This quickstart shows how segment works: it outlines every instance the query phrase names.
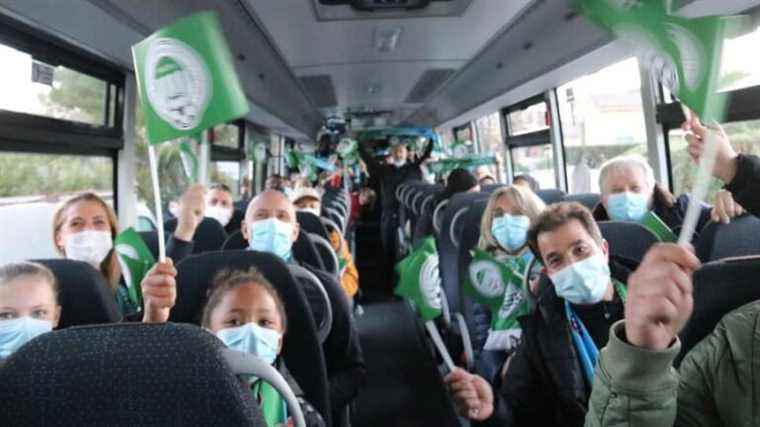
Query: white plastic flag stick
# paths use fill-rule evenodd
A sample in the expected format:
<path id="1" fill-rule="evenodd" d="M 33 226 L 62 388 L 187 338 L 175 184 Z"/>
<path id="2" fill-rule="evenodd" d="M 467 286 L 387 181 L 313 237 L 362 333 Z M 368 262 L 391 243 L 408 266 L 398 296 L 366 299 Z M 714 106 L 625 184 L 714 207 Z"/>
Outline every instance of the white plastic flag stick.
<path id="1" fill-rule="evenodd" d="M 445 364 L 451 373 L 455 369 L 455 365 L 447 349 L 444 344 L 442 339 L 433 321 L 430 320 L 425 322 L 425 326 L 432 340 L 434 345 L 438 351 L 442 358 Z"/>
<path id="2" fill-rule="evenodd" d="M 705 137 L 705 149 L 701 157 L 696 177 L 695 183 L 690 194 L 690 200 L 677 244 L 682 245 L 691 242 L 699 217 L 700 212 L 702 207 L 701 203 L 707 195 L 717 154 L 717 147 L 718 143 L 715 129 L 708 128 Z"/>
<path id="3" fill-rule="evenodd" d="M 204 186 L 208 186 L 208 172 L 210 156 L 210 143 L 208 137 L 208 131 L 204 131 L 202 134 L 199 150 L 200 148 L 200 157 L 199 164 L 200 162 L 198 177 L 198 182 Z"/>
<path id="4" fill-rule="evenodd" d="M 158 176 L 158 168 L 155 149 L 154 145 L 149 145 L 148 149 L 150 170 L 154 196 L 156 224 L 157 228 L 159 256 L 159 262 L 163 263 L 166 259 L 166 254 L 164 234 L 164 224 L 160 188 Z"/>

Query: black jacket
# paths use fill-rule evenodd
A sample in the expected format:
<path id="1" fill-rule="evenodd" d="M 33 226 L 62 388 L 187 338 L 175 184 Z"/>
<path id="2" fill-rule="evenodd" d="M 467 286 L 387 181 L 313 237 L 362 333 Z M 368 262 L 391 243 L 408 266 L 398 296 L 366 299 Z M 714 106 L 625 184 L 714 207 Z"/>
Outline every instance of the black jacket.
<path id="1" fill-rule="evenodd" d="M 677 235 L 679 235 L 686 213 L 690 199 L 688 195 L 684 194 L 676 198 L 670 204 L 667 200 L 670 196 L 663 193 L 659 190 L 655 190 L 653 209 L 654 213 Z M 696 241 L 701 231 L 709 222 L 711 218 L 711 206 L 703 204 L 692 240 Z M 606 210 L 600 201 L 593 211 L 593 216 L 596 221 L 609 221 L 610 219 Z"/>
<path id="2" fill-rule="evenodd" d="M 504 384 L 496 384 L 499 391 L 495 394 L 494 415 L 481 425 L 498 427 L 515 426 L 583 426 L 589 397 L 591 390 L 584 377 L 571 337 L 563 300 L 556 295 L 553 286 L 549 286 L 539 298 L 536 311 L 520 319 L 522 330 L 522 343 L 510 360 Z M 625 284 L 636 263 L 614 257 L 610 262 L 611 276 Z"/>
<path id="3" fill-rule="evenodd" d="M 379 181 L 380 185 L 380 192 L 381 206 L 383 211 L 396 212 L 398 205 L 395 193 L 397 186 L 405 182 L 423 179 L 420 165 L 429 158 L 432 152 L 433 146 L 432 142 L 429 142 L 422 156 L 414 162 L 409 162 L 399 169 L 393 165 L 381 164 L 378 161 L 372 154 L 367 151 L 365 145 L 359 144 L 359 154 L 367 166 L 370 176 Z"/>
<path id="4" fill-rule="evenodd" d="M 737 171 L 733 180 L 724 188 L 731 192 L 736 202 L 746 209 L 747 211 L 756 216 L 760 216 L 760 157 L 749 155 L 739 155 L 737 162 Z"/>

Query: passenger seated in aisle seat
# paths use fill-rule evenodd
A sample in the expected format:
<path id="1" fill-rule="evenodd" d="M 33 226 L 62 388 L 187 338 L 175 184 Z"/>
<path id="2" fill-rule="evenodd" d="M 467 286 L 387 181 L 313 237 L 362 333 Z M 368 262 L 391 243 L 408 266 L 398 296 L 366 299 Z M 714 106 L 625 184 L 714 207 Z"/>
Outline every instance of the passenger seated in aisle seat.
<path id="1" fill-rule="evenodd" d="M 674 245 L 659 245 L 648 253 L 639 269 L 630 279 L 630 297 L 626 309 L 626 320 L 617 323 L 611 328 L 609 344 L 601 353 L 586 426 L 620 425 L 680 426 L 758 425 L 757 401 L 760 384 L 760 370 L 756 349 L 760 347 L 760 300 L 748 304 L 724 316 L 714 331 L 687 354 L 676 372 L 672 365 L 681 348 L 678 334 L 687 322 L 693 310 L 692 288 L 692 273 L 700 266 L 690 249 Z M 760 157 L 735 153 L 722 129 L 716 128 L 718 145 L 714 176 L 722 180 L 735 199 L 753 215 L 760 216 Z M 689 154 L 697 161 L 702 156 L 707 129 L 695 117 L 683 125 L 691 133 L 687 136 Z"/>
<path id="2" fill-rule="evenodd" d="M 522 174 L 514 177 L 513 181 L 513 185 L 522 186 L 526 187 L 535 193 L 536 193 L 540 190 L 540 186 L 537 180 L 531 176 L 527 174 Z"/>
<path id="3" fill-rule="evenodd" d="M 289 373 L 280 355 L 287 326 L 287 319 L 284 305 L 277 291 L 254 267 L 249 270 L 222 270 L 213 279 L 202 316 L 202 326 L 218 336 L 229 348 L 254 355 L 276 368 L 282 375 L 296 394 L 309 427 L 319 427 L 325 425 L 321 415 L 310 405 L 300 398 L 303 394 L 298 385 Z M 286 403 L 273 387 L 253 377 L 249 386 L 261 408 L 268 427 L 288 425 L 289 419 Z"/>
<path id="4" fill-rule="evenodd" d="M 446 180 L 446 186 L 444 190 L 436 196 L 431 204 L 432 208 L 421 217 L 417 221 L 413 235 L 414 243 L 428 236 L 432 235 L 434 231 L 433 220 L 434 207 L 444 200 L 448 200 L 457 193 L 468 192 L 476 192 L 480 191 L 480 186 L 475 176 L 467 170 L 462 168 L 458 168 L 451 171 Z"/>
<path id="5" fill-rule="evenodd" d="M 283 177 L 278 174 L 272 174 L 266 179 L 265 184 L 265 189 L 270 190 L 284 191 L 283 181 Z"/>
<path id="6" fill-rule="evenodd" d="M 676 198 L 671 193 L 655 182 L 654 173 L 652 169 L 643 157 L 635 155 L 614 158 L 605 163 L 600 170 L 599 182 L 601 191 L 601 201 L 594 210 L 594 216 L 597 221 L 603 221 L 608 220 L 642 222 L 650 210 L 658 217 L 677 235 L 680 231 L 690 199 L 688 195 L 682 195 Z M 717 211 L 713 211 L 708 205 L 703 205 L 697 225 L 694 240 L 709 221 L 712 215 L 717 220 Z M 734 208 L 727 212 L 735 213 L 742 211 L 741 207 L 735 207 L 735 202 L 728 196 L 721 197 L 721 204 L 730 203 Z"/>
<path id="7" fill-rule="evenodd" d="M 112 208 L 95 193 L 82 193 L 68 199 L 59 206 L 53 216 L 53 241 L 58 252 L 66 258 L 86 262 L 102 273 L 114 294 L 123 315 L 129 317 L 140 311 L 130 300 L 126 286 L 122 280 L 120 267 L 113 246 L 113 240 L 118 232 L 117 218 Z M 177 229 L 167 244 L 167 256 L 177 262 L 192 252 L 192 238 L 198 225 L 203 218 L 204 206 L 204 188 L 200 186 L 191 186 L 182 197 Z"/>
<path id="8" fill-rule="evenodd" d="M 323 346 L 330 386 L 330 399 L 334 410 L 340 410 L 354 399 L 365 380 L 366 372 L 360 344 L 347 299 L 343 303 L 333 300 L 333 324 L 332 329 Z M 241 230 L 244 237 L 249 243 L 249 248 L 253 250 L 272 253 L 289 263 L 296 263 L 292 255 L 292 246 L 298 235 L 299 229 L 293 204 L 280 191 L 268 190 L 258 195 L 249 204 Z M 324 274 L 324 272 L 312 271 L 316 274 Z"/>
<path id="9" fill-rule="evenodd" d="M 331 245 L 338 257 L 342 268 L 341 281 L 341 285 L 346 294 L 349 299 L 353 299 L 359 288 L 359 275 L 352 256 L 350 252 L 348 244 L 338 230 L 332 230 L 329 235 Z M 302 188 L 294 191 L 291 199 L 297 210 L 307 212 L 313 214 L 319 218 L 321 214 L 321 194 L 316 188 Z"/>
<path id="10" fill-rule="evenodd" d="M 224 184 L 219 183 L 211 185 L 205 195 L 205 216 L 215 219 L 226 229 L 234 213 L 234 204 L 232 194 L 230 188 Z"/>
<path id="11" fill-rule="evenodd" d="M 31 262 L 18 262 L 0 266 L 0 360 L 4 359 L 30 340 L 57 327 L 61 314 L 61 307 L 58 302 L 58 285 L 55 277 L 51 271 L 43 265 Z M 174 281 L 176 273 L 170 261 L 165 264 L 157 264 L 144 279 L 141 285 L 145 306 L 143 321 L 147 323 L 166 322 L 176 299 L 176 285 Z"/>
<path id="12" fill-rule="evenodd" d="M 461 414 L 473 420 L 484 421 L 485 425 L 500 426 L 548 425 L 583 426 L 592 381 L 595 355 L 607 343 L 609 327 L 616 321 L 622 319 L 626 294 L 625 286 L 630 270 L 609 257 L 609 249 L 589 211 L 579 203 L 557 203 L 547 207 L 531 225 L 527 240 L 534 253 L 539 256 L 553 285 L 543 292 L 533 312 L 521 318 L 522 334 L 521 343 L 509 363 L 503 382 L 495 397 L 491 385 L 481 377 L 457 368 L 445 379 L 450 386 Z"/>
<path id="13" fill-rule="evenodd" d="M 526 304 L 530 301 L 527 292 L 537 296 L 537 287 L 541 264 L 537 262 L 531 271 L 527 271 L 534 257 L 527 243 L 527 234 L 531 222 L 536 220 L 546 207 L 543 201 L 530 190 L 520 186 L 512 186 L 498 189 L 491 194 L 483 214 L 480 226 L 480 237 L 478 248 L 486 252 L 520 275 L 529 274 L 531 289 L 523 289 L 523 297 Z M 480 371 L 486 378 L 493 379 L 498 369 L 504 365 L 508 356 L 513 353 L 519 343 L 520 330 L 492 330 L 492 312 L 486 307 L 480 304 L 473 307 L 473 315 L 476 331 L 472 334 L 475 338 L 473 344 L 477 350 L 481 350 L 479 365 Z M 506 294 L 503 301 L 515 301 Z"/>

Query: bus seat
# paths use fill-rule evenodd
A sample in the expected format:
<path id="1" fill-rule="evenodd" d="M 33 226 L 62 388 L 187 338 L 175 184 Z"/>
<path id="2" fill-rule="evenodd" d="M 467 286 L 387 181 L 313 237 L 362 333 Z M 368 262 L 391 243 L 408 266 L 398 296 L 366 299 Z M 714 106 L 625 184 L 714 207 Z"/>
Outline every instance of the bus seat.
<path id="1" fill-rule="evenodd" d="M 302 287 L 310 306 L 311 310 L 317 329 L 317 333 L 320 344 L 323 344 L 331 332 L 333 320 L 332 304 L 325 288 L 320 280 L 310 271 L 300 266 L 293 264 L 288 264 L 288 268 L 292 276 Z"/>
<path id="2" fill-rule="evenodd" d="M 743 256 L 760 255 L 760 219 L 752 215 L 746 215 L 731 220 L 729 224 L 710 222 L 700 233 L 695 246 L 697 256 L 703 263 L 724 258 Z"/>
<path id="3" fill-rule="evenodd" d="M 159 254 L 159 247 L 157 231 L 147 231 L 143 232 L 139 232 L 139 234 L 146 245 L 151 252 L 154 258 L 158 260 Z"/>
<path id="4" fill-rule="evenodd" d="M 506 187 L 509 185 L 500 183 L 498 184 L 490 184 L 481 186 L 481 190 L 479 190 L 483 193 L 489 194 L 489 195 L 498 189 L 502 187 Z"/>
<path id="5" fill-rule="evenodd" d="M 102 324 L 119 322 L 122 317 L 113 293 L 104 276 L 87 263 L 83 262 L 65 259 L 44 259 L 35 261 L 44 265 L 52 271 L 59 285 L 59 302 L 62 308 L 58 329 L 91 324 Z"/>
<path id="6" fill-rule="evenodd" d="M 302 229 L 310 233 L 316 234 L 329 241 L 329 235 L 327 230 L 320 220 L 318 216 L 313 214 L 309 212 L 304 212 L 300 211 L 296 213 L 297 217 L 297 221 Z"/>
<path id="7" fill-rule="evenodd" d="M 242 222 L 244 221 L 245 211 L 240 209 L 234 208 L 232 216 L 229 223 L 224 227 L 225 231 L 228 235 L 233 233 L 236 231 L 240 230 Z"/>
<path id="8" fill-rule="evenodd" d="M 459 426 L 454 408 L 437 366 L 433 350 L 429 345 L 423 326 L 410 306 L 404 301 L 378 303 L 366 306 L 365 314 L 356 321 L 368 369 L 368 379 L 367 384 L 355 401 L 352 424 L 365 427 L 386 426 Z"/>
<path id="9" fill-rule="evenodd" d="M 326 272 L 331 274 L 338 280 L 340 280 L 341 271 L 337 255 L 330 242 L 317 234 L 306 232 L 306 236 L 311 240 L 320 256 Z"/>
<path id="10" fill-rule="evenodd" d="M 580 193 L 578 194 L 570 194 L 565 196 L 563 200 L 565 202 L 575 202 L 579 203 L 587 208 L 592 211 L 597 206 L 600 201 L 600 195 L 595 193 Z"/>
<path id="11" fill-rule="evenodd" d="M 300 233 L 292 248 L 293 257 L 300 263 L 305 264 L 319 270 L 326 270 L 316 247 L 304 233 Z M 249 245 L 247 240 L 243 236 L 240 230 L 227 238 L 221 248 L 223 251 L 238 250 L 243 250 L 247 249 Z"/>
<path id="12" fill-rule="evenodd" d="M 317 328 L 306 295 L 290 273 L 285 263 L 276 256 L 271 254 L 251 251 L 223 251 L 196 255 L 189 257 L 178 264 L 177 282 L 183 285 L 177 289 L 177 298 L 175 306 L 171 312 L 170 321 L 199 324 L 209 285 L 216 273 L 225 268 L 239 268 L 244 269 L 255 267 L 266 277 L 277 290 L 284 302 L 288 321 L 288 328 L 284 342 L 283 353 L 285 362 L 290 372 L 304 392 L 306 398 L 320 413 L 329 426 L 330 409 L 326 367 L 323 353 L 317 335 Z"/>
<path id="13" fill-rule="evenodd" d="M 459 283 L 464 283 L 469 273 L 469 266 L 472 259 L 471 250 L 477 247 L 480 237 L 480 223 L 487 204 L 488 199 L 476 201 L 464 216 L 461 237 L 461 241 L 458 250 L 458 257 L 457 261 L 458 265 Z M 489 325 L 485 324 L 485 330 L 474 317 L 474 310 L 478 304 L 460 291 L 460 306 L 471 333 L 472 341 L 476 356 L 476 358 L 483 346 L 487 337 L 488 329 Z"/>
<path id="14" fill-rule="evenodd" d="M 42 335 L 31 341 L 7 359 L 0 373 L 0 424 L 8 426 L 33 425 L 204 425 L 265 426 L 257 403 L 225 362 L 222 352 L 224 344 L 206 331 L 191 325 L 122 323 L 120 324 L 78 327 Z"/>
<path id="15" fill-rule="evenodd" d="M 609 245 L 610 255 L 616 256 L 639 263 L 651 246 L 658 242 L 656 236 L 643 226 L 639 224 L 631 222 L 601 221 L 598 224 L 603 237 L 608 241 Z"/>
<path id="16" fill-rule="evenodd" d="M 554 189 L 544 189 L 543 190 L 539 190 L 535 193 L 548 205 L 562 201 L 566 194 L 562 190 Z"/>
<path id="17" fill-rule="evenodd" d="M 458 193 L 451 197 L 449 202 L 442 214 L 443 218 L 440 232 L 436 240 L 439 257 L 439 269 L 441 277 L 441 285 L 450 303 L 452 312 L 461 312 L 460 303 L 460 290 L 458 264 L 460 238 L 466 212 L 479 200 L 486 200 L 489 195 L 477 193 Z"/>
<path id="18" fill-rule="evenodd" d="M 194 246 L 193 251 L 194 254 L 212 251 L 220 250 L 228 237 L 226 232 L 220 223 L 214 219 L 205 217 L 198 226 L 193 237 Z M 165 232 L 172 233 L 176 230 L 177 224 L 177 219 L 173 218 L 165 222 Z"/>
<path id="19" fill-rule="evenodd" d="M 723 316 L 744 305 L 760 299 L 760 286 L 758 286 L 758 277 L 760 277 L 760 257 L 742 257 L 719 260 L 707 263 L 694 273 L 693 280 L 693 312 L 691 318 L 679 335 L 682 342 L 682 349 L 678 361 L 704 338 L 711 333 Z"/>

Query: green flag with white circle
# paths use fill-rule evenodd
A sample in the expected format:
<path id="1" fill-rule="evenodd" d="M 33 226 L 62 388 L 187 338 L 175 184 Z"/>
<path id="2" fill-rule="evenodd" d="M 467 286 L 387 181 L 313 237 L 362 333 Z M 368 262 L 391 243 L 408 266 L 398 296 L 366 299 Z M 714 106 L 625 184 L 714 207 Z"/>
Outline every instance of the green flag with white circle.
<path id="1" fill-rule="evenodd" d="M 131 227 L 118 234 L 114 240 L 114 246 L 121 268 L 131 302 L 139 307 L 142 303 L 141 283 L 144 277 L 156 262 L 154 257 L 149 249 L 139 234 Z"/>
<path id="2" fill-rule="evenodd" d="M 527 257 L 518 256 L 509 258 L 503 261 L 495 258 L 487 252 L 479 249 L 475 249 L 471 252 L 473 257 L 468 269 L 466 279 L 463 284 L 463 292 L 478 302 L 488 307 L 491 312 L 491 321 L 488 337 L 484 346 L 484 350 L 509 350 L 516 347 L 521 336 L 521 329 L 517 318 L 528 313 L 529 307 L 524 286 L 524 280 L 529 264 Z"/>
<path id="3" fill-rule="evenodd" d="M 141 42 L 133 46 L 132 50 L 141 104 L 144 112 L 148 138 L 151 144 L 157 144 L 184 136 L 190 136 L 217 125 L 241 117 L 249 111 L 247 99 L 235 71 L 233 58 L 215 12 L 200 12 L 184 18 L 171 25 L 159 30 Z"/>
<path id="4" fill-rule="evenodd" d="M 670 14 L 670 1 L 658 0 L 577 0 L 579 10 L 593 22 L 607 29 L 623 40 L 629 42 L 640 62 L 654 74 L 664 86 L 680 99 L 683 103 L 705 120 L 722 120 L 725 108 L 726 97 L 717 92 L 724 39 L 740 28 L 742 21 L 741 17 L 729 17 L 713 16 L 690 19 Z"/>
<path id="5" fill-rule="evenodd" d="M 197 182 L 199 175 L 199 160 L 194 148 L 196 144 L 200 143 L 200 136 L 196 135 L 196 136 L 180 142 L 179 147 L 180 158 L 185 176 L 191 182 Z"/>
<path id="6" fill-rule="evenodd" d="M 400 279 L 394 293 L 412 302 L 417 309 L 423 321 L 433 320 L 442 314 L 442 304 L 439 268 L 439 261 L 434 238 L 428 237 L 419 243 L 408 256 L 397 264 L 396 269 Z"/>

